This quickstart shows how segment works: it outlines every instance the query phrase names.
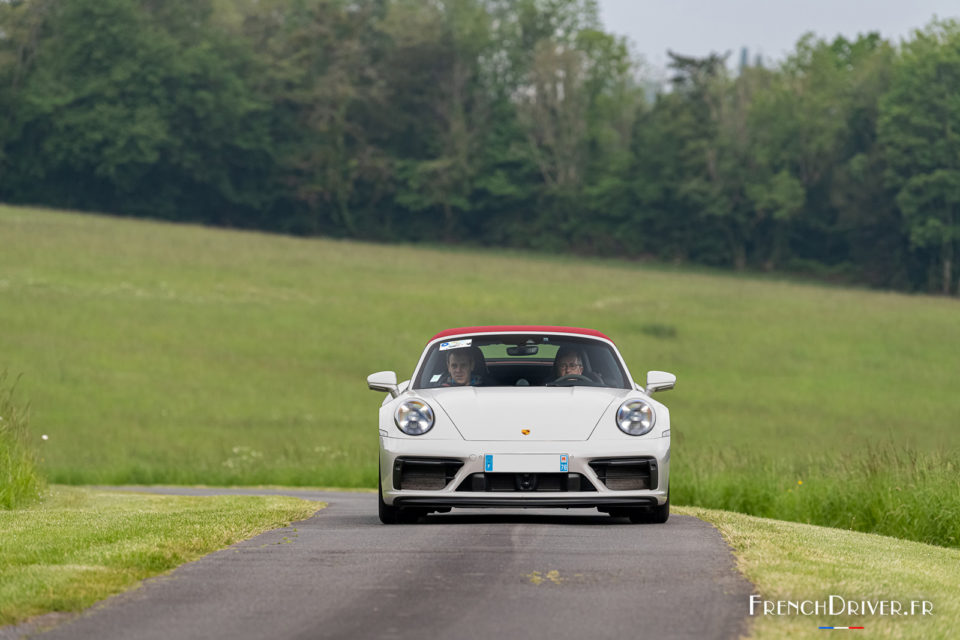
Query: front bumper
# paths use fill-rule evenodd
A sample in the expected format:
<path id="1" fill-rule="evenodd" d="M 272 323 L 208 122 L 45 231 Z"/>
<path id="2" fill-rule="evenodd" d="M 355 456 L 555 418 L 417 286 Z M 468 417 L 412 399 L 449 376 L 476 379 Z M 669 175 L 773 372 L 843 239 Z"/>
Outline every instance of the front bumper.
<path id="1" fill-rule="evenodd" d="M 670 438 L 652 438 L 633 441 L 605 441 L 527 442 L 425 440 L 394 438 L 380 436 L 380 478 L 384 503 L 389 505 L 426 508 L 465 507 L 507 507 L 608 508 L 662 505 L 667 500 L 669 483 Z M 506 492 L 469 490 L 469 478 L 475 474 L 484 474 L 484 455 L 489 454 L 514 454 L 519 453 L 569 455 L 569 474 L 580 474 L 591 485 L 592 491 L 564 491 L 560 492 L 516 491 Z M 412 458 L 455 460 L 463 464 L 441 490 L 400 490 L 395 485 L 394 464 L 397 458 Z M 656 461 L 656 485 L 648 489 L 632 490 L 609 489 L 590 464 L 595 461 L 625 458 L 650 458 Z"/>

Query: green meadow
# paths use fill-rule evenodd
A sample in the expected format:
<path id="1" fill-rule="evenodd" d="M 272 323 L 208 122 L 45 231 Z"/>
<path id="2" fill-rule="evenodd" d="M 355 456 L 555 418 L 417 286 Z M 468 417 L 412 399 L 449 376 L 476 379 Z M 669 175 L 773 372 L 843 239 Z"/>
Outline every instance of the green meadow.
<path id="1" fill-rule="evenodd" d="M 43 502 L 32 507 L 0 512 L 0 626 L 14 624 L 51 611 L 80 611 L 109 596 L 129 589 L 145 578 L 165 572 L 243 539 L 311 517 L 324 504 L 291 497 L 271 496 L 227 496 L 197 497 L 149 495 L 53 486 Z M 15 632 L 2 637 L 22 637 Z"/>
<path id="2" fill-rule="evenodd" d="M 948 546 L 960 546 L 960 392 L 960 301 L 896 294 L 658 265 L 462 248 L 390 246 L 324 239 L 307 239 L 0 206 L 0 369 L 21 377 L 16 393 L 31 403 L 31 430 L 48 481 L 71 484 L 174 483 L 372 487 L 376 485 L 376 415 L 382 396 L 366 389 L 367 374 L 388 368 L 408 377 L 424 345 L 435 332 L 452 326 L 512 323 L 577 325 L 599 329 L 613 338 L 639 381 L 650 368 L 676 373 L 678 387 L 657 397 L 671 407 L 674 439 L 671 493 L 676 503 L 874 532 Z"/>

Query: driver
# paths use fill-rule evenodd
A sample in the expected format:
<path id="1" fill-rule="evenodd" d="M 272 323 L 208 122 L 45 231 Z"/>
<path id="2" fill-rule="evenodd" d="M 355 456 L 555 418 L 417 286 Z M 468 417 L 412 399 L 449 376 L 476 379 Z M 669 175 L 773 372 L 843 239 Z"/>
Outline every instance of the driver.
<path id="1" fill-rule="evenodd" d="M 554 370 L 555 380 L 570 376 L 578 376 L 598 384 L 603 384 L 602 378 L 597 372 L 586 370 L 585 365 L 586 359 L 582 350 L 577 347 L 567 345 L 561 347 L 556 354 L 554 365 Z"/>
<path id="2" fill-rule="evenodd" d="M 564 346 L 559 349 L 555 358 L 554 368 L 555 378 L 558 379 L 570 375 L 584 375 L 584 358 L 582 353 L 579 349 L 569 346 Z"/>
<path id="3" fill-rule="evenodd" d="M 441 383 L 441 386 L 457 386 L 478 385 L 481 381 L 479 375 L 475 374 L 477 365 L 473 351 L 470 349 L 455 349 L 448 352 L 446 356 L 446 362 L 448 374 Z"/>

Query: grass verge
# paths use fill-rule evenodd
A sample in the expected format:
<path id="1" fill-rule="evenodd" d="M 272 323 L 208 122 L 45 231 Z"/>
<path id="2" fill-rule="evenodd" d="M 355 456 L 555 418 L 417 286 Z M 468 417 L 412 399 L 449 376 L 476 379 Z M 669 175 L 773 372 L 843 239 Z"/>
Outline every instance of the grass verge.
<path id="1" fill-rule="evenodd" d="M 320 507 L 319 503 L 288 497 L 237 496 L 191 497 L 137 494 L 55 486 L 47 500 L 32 507 L 0 513 L 0 625 L 14 624 L 44 613 L 78 611 L 149 578 L 241 540 L 310 516 Z"/>
<path id="2" fill-rule="evenodd" d="M 0 370 L 0 509 L 10 509 L 35 502 L 41 497 L 45 484 L 37 469 L 37 460 L 36 451 L 31 445 L 27 428 L 28 418 L 28 408 L 20 405 L 13 399 L 15 386 L 8 384 L 7 373 Z"/>
<path id="3" fill-rule="evenodd" d="M 845 616 L 758 615 L 753 618 L 751 637 L 760 640 L 786 638 L 822 638 L 820 626 L 862 626 L 870 638 L 903 638 L 944 639 L 955 638 L 960 619 L 960 551 L 877 535 L 766 519 L 725 511 L 688 507 L 674 509 L 676 513 L 695 516 L 715 525 L 735 550 L 740 570 L 757 588 L 757 593 L 765 600 L 828 601 L 831 595 L 843 597 L 844 601 L 899 601 L 909 610 L 911 600 L 932 602 L 932 615 Z"/>
<path id="4" fill-rule="evenodd" d="M 960 456 L 955 452 L 920 452 L 887 443 L 852 453 L 823 453 L 785 458 L 770 458 L 747 451 L 688 452 L 683 445 L 677 447 L 676 462 L 671 469 L 671 489 L 677 503 L 745 513 L 757 516 L 893 536 L 941 546 L 960 547 L 960 493 L 957 482 L 960 471 Z"/>

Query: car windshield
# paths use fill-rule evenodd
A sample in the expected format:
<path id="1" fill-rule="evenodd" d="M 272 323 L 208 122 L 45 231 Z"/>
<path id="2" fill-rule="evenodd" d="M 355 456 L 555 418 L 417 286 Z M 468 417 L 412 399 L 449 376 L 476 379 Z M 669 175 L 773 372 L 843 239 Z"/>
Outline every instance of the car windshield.
<path id="1" fill-rule="evenodd" d="M 617 388 L 629 388 L 628 378 L 616 354 L 608 343 L 593 339 L 551 335 L 488 335 L 458 338 L 432 345 L 412 386 L 417 389 L 463 386 L 587 386 Z"/>

